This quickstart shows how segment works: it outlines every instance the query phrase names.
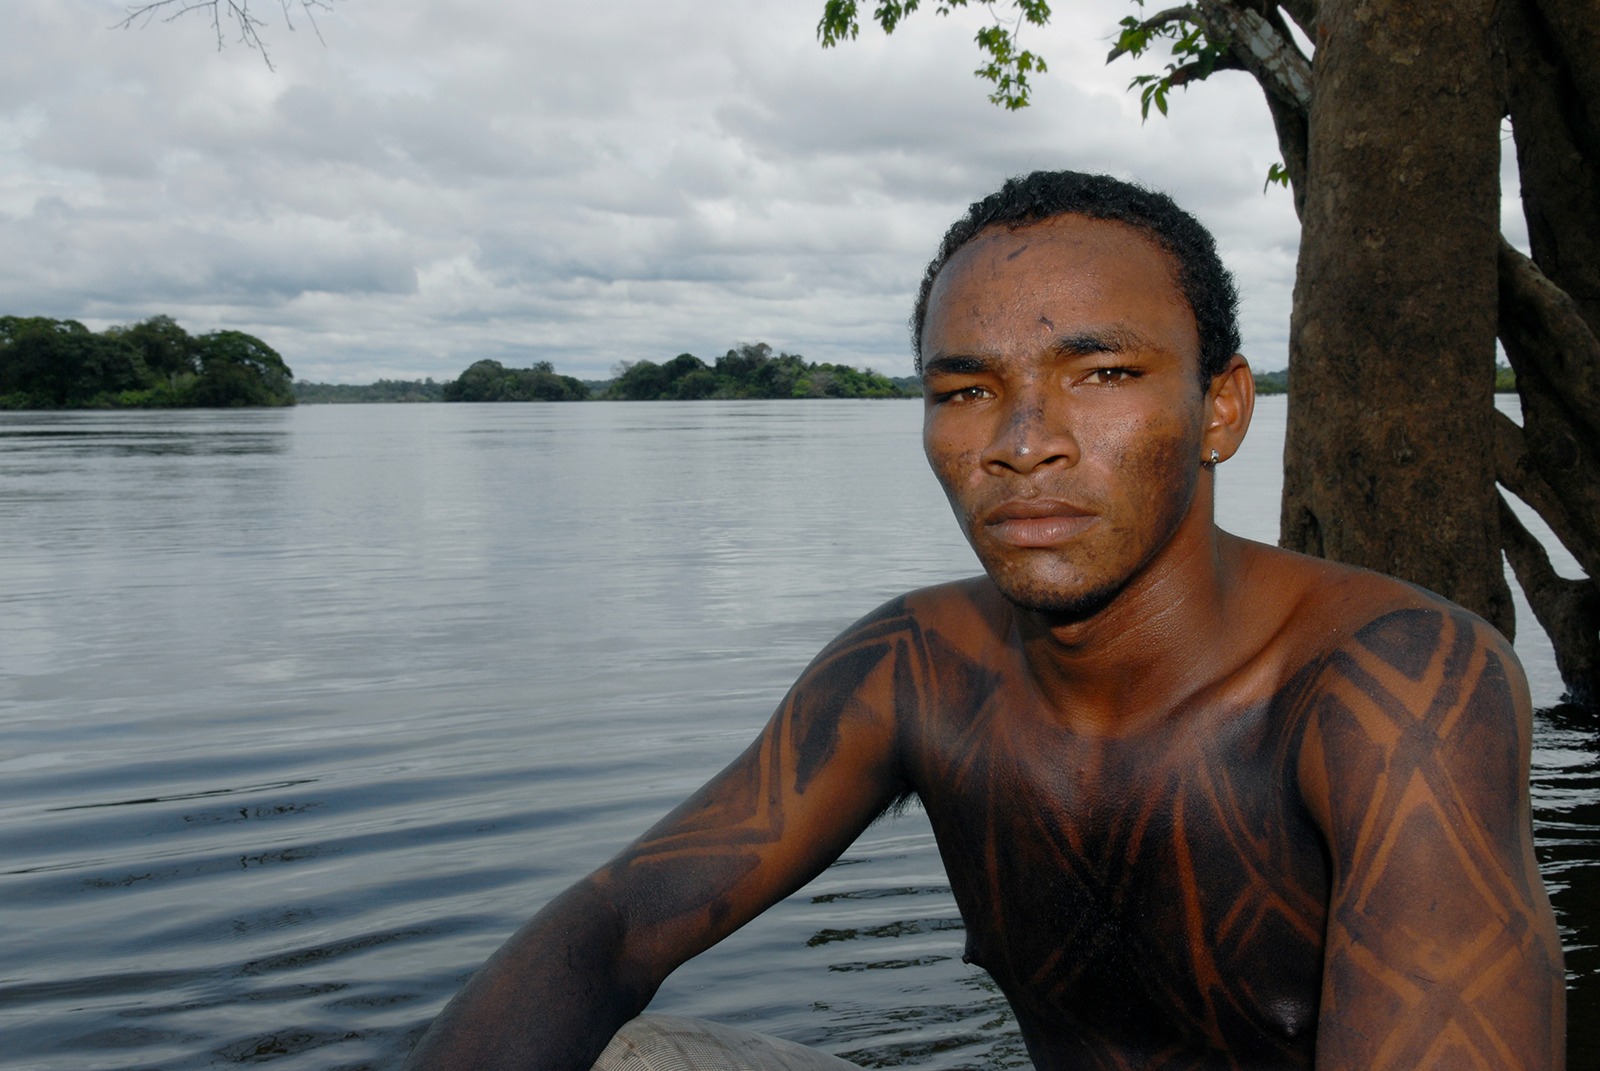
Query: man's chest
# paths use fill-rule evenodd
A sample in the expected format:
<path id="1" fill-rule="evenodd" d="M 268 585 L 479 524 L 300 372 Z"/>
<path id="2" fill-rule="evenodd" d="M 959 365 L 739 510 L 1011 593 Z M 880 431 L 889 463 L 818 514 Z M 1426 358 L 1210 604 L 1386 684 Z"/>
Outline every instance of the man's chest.
<path id="1" fill-rule="evenodd" d="M 1212 1049 L 1277 1065 L 1309 1059 L 1320 987 L 1328 876 L 1320 839 L 1298 802 L 1291 775 L 1294 741 L 1285 739 L 1267 711 L 1199 720 L 1184 730 L 1127 740 L 1087 740 L 992 709 L 962 732 L 936 735 L 924 753 L 922 792 L 968 932 L 967 957 L 996 977 L 1027 1032 L 1075 1037 L 1087 1044 L 1170 1052 Z"/>

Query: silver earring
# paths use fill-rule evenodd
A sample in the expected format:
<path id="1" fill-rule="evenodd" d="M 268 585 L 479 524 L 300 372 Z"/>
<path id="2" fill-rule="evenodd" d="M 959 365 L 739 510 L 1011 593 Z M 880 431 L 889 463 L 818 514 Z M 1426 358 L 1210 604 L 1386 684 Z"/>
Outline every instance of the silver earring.
<path id="1" fill-rule="evenodd" d="M 1213 468 L 1219 463 L 1220 459 L 1218 451 L 1214 447 L 1210 452 L 1209 459 L 1203 462 L 1204 467 Z"/>

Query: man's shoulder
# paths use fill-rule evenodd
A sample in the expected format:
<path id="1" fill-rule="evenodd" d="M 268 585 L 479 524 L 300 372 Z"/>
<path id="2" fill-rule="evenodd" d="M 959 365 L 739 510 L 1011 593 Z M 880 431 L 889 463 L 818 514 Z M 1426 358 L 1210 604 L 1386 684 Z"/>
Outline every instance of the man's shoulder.
<path id="1" fill-rule="evenodd" d="M 1431 591 L 1392 576 L 1260 544 L 1252 544 L 1251 585 L 1286 594 L 1283 635 L 1301 656 L 1294 661 L 1302 664 L 1346 657 L 1377 657 L 1417 676 L 1440 650 L 1462 645 L 1494 652 L 1499 657 L 1516 661 L 1508 641 L 1484 619 Z"/>
<path id="2" fill-rule="evenodd" d="M 1276 707 L 1299 712 L 1290 719 L 1306 731 L 1300 738 L 1313 747 L 1318 781 L 1333 765 L 1393 759 L 1399 751 L 1431 744 L 1453 765 L 1467 760 L 1487 739 L 1527 741 L 1532 707 L 1522 668 L 1508 640 L 1483 618 L 1424 588 L 1376 572 L 1253 544 L 1247 575 L 1251 584 L 1273 594 L 1281 624 L 1268 646 Z"/>
<path id="3" fill-rule="evenodd" d="M 916 673 L 933 678 L 961 666 L 978 666 L 1002 660 L 1013 641 L 1010 606 L 984 575 L 909 591 L 885 602 L 843 630 L 818 656 L 814 666 L 831 665 L 843 659 L 898 662 L 902 667 L 918 666 Z"/>
<path id="4" fill-rule="evenodd" d="M 1353 762 L 1382 768 L 1406 754 L 1406 762 L 1422 762 L 1421 750 L 1431 749 L 1448 768 L 1471 763 L 1491 741 L 1512 746 L 1512 766 L 1518 740 L 1525 749 L 1531 710 L 1525 677 L 1509 641 L 1481 617 L 1425 589 L 1379 573 L 1266 547 L 1266 560 L 1281 577 L 1292 578 L 1294 601 L 1285 629 L 1296 652 L 1286 665 L 1297 670 L 1279 694 L 1309 715 L 1307 742 L 1314 741 L 1316 781 Z"/>

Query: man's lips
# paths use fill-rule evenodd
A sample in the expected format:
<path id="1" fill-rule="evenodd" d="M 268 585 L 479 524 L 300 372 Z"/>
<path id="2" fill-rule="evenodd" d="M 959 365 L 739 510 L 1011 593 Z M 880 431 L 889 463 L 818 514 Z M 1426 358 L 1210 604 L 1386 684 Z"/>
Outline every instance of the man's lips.
<path id="1" fill-rule="evenodd" d="M 1082 508 L 1061 500 L 1032 498 L 1007 501 L 982 514 L 981 524 L 990 536 L 1001 543 L 1024 548 L 1040 548 L 1056 545 L 1078 534 L 1095 521 L 1095 515 Z"/>

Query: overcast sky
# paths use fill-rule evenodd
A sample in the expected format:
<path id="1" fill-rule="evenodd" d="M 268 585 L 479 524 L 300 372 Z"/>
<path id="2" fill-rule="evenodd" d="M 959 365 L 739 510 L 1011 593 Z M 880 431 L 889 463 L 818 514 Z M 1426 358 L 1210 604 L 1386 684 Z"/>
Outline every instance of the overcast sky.
<path id="1" fill-rule="evenodd" d="M 232 327 L 260 336 L 305 380 L 366 383 L 378 378 L 451 378 L 482 356 L 518 366 L 549 359 L 560 372 L 600 379 L 621 360 L 664 360 L 688 350 L 710 361 L 736 343 L 757 340 L 806 357 L 910 374 L 905 319 L 921 270 L 946 225 L 1009 175 L 1039 168 L 1103 170 L 1166 190 L 1213 229 L 1242 289 L 1245 351 L 1259 369 L 1283 368 L 1298 230 L 1288 192 L 1262 184 L 1278 154 L 1260 92 L 1245 75 L 1225 74 L 1173 98 L 1170 118 L 1142 122 L 1128 78 L 1155 65 L 1103 61 L 1129 0 L 1073 0 L 1024 42 L 1051 61 L 1031 108 L 1009 113 L 988 103 L 972 35 L 981 18 L 920 12 L 889 39 L 873 26 L 855 42 L 825 52 L 814 35 L 823 0 L 483 0 L 470 4 L 399 0 L 339 0 L 316 36 L 302 21 L 289 33 L 273 0 L 259 0 L 275 70 L 232 42 L 220 52 L 204 15 L 119 31 L 117 0 L 2 0 L 0 33 L 0 313 L 80 319 L 94 329 L 168 313 L 193 333 Z"/>

